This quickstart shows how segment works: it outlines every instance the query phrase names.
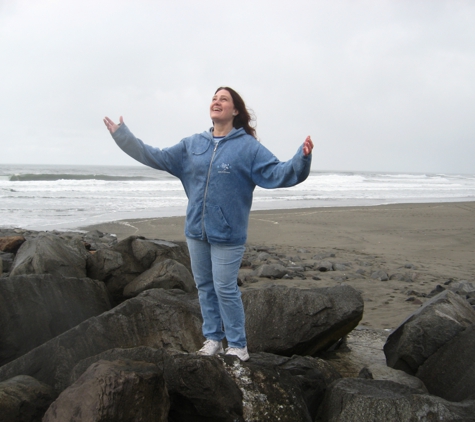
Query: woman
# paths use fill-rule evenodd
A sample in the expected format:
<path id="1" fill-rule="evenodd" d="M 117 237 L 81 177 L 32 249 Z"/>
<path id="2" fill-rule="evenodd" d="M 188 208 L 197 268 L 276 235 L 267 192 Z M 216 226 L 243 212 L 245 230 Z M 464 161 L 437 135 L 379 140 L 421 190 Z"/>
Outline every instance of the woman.
<path id="1" fill-rule="evenodd" d="M 184 139 L 176 145 L 168 148 L 160 149 L 146 145 L 132 134 L 124 123 L 122 116 L 118 125 L 106 116 L 104 123 L 121 149 L 136 160 L 153 168 L 166 171 L 180 179 L 188 197 L 185 230 L 194 278 L 197 286 L 203 321 L 203 334 L 206 340 L 198 353 L 205 355 L 224 353 L 222 340 L 226 338 L 228 346 L 225 353 L 238 356 L 243 362 L 249 359 L 246 340 L 244 311 L 237 279 L 247 237 L 248 223 L 254 189 L 256 185 L 266 188 L 290 187 L 306 180 L 310 169 L 313 144 L 309 136 L 292 159 L 286 162 L 281 162 L 255 138 L 255 130 L 250 126 L 251 118 L 242 99 L 237 92 L 228 87 L 217 88 L 210 106 L 210 114 L 213 126 L 210 130 Z"/>

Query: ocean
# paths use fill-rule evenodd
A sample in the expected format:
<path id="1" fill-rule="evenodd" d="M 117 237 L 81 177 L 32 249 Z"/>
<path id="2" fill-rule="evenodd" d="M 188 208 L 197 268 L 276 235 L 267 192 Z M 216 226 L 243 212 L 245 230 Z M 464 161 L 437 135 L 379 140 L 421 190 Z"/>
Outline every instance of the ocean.
<path id="1" fill-rule="evenodd" d="M 150 218 L 185 215 L 187 199 L 179 180 L 165 173 L 143 166 L 84 166 L 12 165 L 0 164 L 0 228 L 21 228 L 35 230 L 72 230 L 88 225 L 133 218 Z M 475 201 L 475 174 L 421 174 L 373 172 L 312 172 L 305 182 L 292 188 L 269 190 L 255 188 L 253 210 L 301 208 L 316 207 L 364 206 L 385 204 Z"/>

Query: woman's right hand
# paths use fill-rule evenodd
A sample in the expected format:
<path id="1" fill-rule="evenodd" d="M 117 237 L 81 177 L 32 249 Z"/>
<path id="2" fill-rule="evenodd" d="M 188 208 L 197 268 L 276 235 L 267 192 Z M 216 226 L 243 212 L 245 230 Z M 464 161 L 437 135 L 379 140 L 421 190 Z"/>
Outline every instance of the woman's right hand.
<path id="1" fill-rule="evenodd" d="M 123 118 L 121 115 L 119 119 L 120 123 L 119 124 L 115 124 L 110 118 L 106 117 L 103 119 L 104 123 L 111 134 L 113 134 L 123 123 Z"/>

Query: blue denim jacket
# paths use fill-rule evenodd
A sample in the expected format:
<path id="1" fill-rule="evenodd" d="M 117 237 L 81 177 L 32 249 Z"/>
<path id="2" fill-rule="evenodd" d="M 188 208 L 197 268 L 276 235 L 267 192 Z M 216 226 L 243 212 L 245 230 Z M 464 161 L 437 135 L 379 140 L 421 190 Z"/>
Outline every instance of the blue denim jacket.
<path id="1" fill-rule="evenodd" d="M 133 135 L 124 123 L 112 136 L 121 149 L 133 158 L 142 163 L 153 168 L 166 171 L 180 179 L 184 187 L 188 200 L 185 229 L 185 235 L 190 238 L 207 240 L 211 243 L 238 245 L 246 243 L 248 223 L 255 185 L 265 188 L 276 188 L 293 186 L 305 180 L 310 172 L 311 156 L 304 156 L 301 145 L 294 157 L 286 162 L 281 162 L 265 147 L 242 129 L 234 129 L 216 145 L 213 139 L 212 131 L 196 134 L 186 138 L 174 146 L 161 149 L 147 145 Z"/>

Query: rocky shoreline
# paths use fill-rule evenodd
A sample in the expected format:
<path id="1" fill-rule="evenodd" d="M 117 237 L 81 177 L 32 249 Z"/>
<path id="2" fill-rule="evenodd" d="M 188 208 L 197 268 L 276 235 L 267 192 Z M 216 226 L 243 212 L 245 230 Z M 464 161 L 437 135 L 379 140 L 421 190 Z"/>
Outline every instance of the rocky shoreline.
<path id="1" fill-rule="evenodd" d="M 230 356 L 202 357 L 193 353 L 202 344 L 201 319 L 185 242 L 134 236 L 121 238 L 95 230 L 84 232 L 42 232 L 0 229 L 0 259 L 2 274 L 0 281 L 0 412 L 7 421 L 123 420 L 146 421 L 257 421 L 434 420 L 475 420 L 475 309 L 475 284 L 466 280 L 448 280 L 423 294 L 409 293 L 411 312 L 401 316 L 402 323 L 393 330 L 375 329 L 362 324 L 368 301 L 357 280 L 377 284 L 393 279 L 405 284 L 416 269 L 408 265 L 389 272 L 376 266 L 378 259 L 331 249 L 298 248 L 294 250 L 248 245 L 238 281 L 242 290 L 251 359 L 247 363 Z"/>

